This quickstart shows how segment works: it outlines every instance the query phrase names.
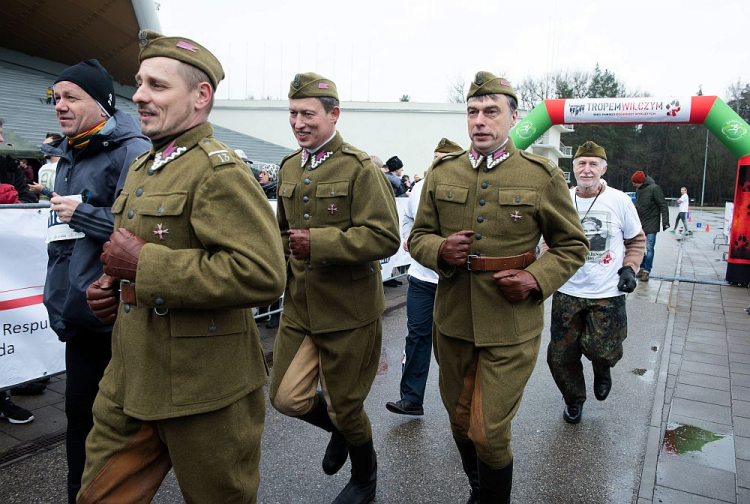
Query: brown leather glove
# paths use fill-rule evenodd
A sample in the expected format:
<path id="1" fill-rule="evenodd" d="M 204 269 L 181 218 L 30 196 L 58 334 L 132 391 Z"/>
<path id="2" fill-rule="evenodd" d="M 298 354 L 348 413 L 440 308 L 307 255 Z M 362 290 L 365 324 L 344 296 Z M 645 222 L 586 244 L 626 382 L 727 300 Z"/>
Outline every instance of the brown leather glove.
<path id="1" fill-rule="evenodd" d="M 138 259 L 142 248 L 147 242 L 143 239 L 124 228 L 121 228 L 111 234 L 110 240 L 104 244 L 102 253 L 100 259 L 104 266 L 104 272 L 109 275 L 119 279 L 123 279 L 135 281 L 136 277 Z"/>
<path id="2" fill-rule="evenodd" d="M 530 294 L 540 292 L 539 286 L 534 276 L 526 270 L 510 269 L 508 270 L 500 271 L 493 274 L 493 279 L 507 300 L 513 303 L 521 301 L 527 298 Z"/>
<path id="3" fill-rule="evenodd" d="M 462 230 L 451 235 L 444 240 L 439 249 L 439 262 L 444 265 L 455 266 L 462 266 L 466 263 L 467 257 L 470 251 L 470 247 L 474 240 L 474 230 Z"/>
<path id="4" fill-rule="evenodd" d="M 112 276 L 104 275 L 89 286 L 86 291 L 86 295 L 87 303 L 94 314 L 102 323 L 111 324 L 115 321 L 119 304 L 119 297 L 117 289 L 116 291 L 117 281 Z"/>
<path id="5" fill-rule="evenodd" d="M 289 241 L 290 251 L 293 258 L 299 260 L 303 260 L 310 257 L 310 230 L 295 229 L 291 229 L 288 231 L 289 237 Z"/>

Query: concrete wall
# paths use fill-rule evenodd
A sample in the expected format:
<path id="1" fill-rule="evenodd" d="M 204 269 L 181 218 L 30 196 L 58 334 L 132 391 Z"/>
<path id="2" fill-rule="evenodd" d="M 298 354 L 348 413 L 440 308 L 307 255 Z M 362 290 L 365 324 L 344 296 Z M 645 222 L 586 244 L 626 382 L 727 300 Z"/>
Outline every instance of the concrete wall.
<path id="1" fill-rule="evenodd" d="M 402 103 L 343 102 L 341 106 L 342 112 L 337 126 L 345 141 L 371 154 L 381 157 L 384 161 L 395 154 L 404 162 L 404 173 L 412 177 L 426 170 L 431 163 L 434 149 L 441 138 L 446 137 L 466 148 L 471 144 L 468 135 L 465 104 L 430 104 L 406 102 Z M 216 102 L 211 115 L 211 121 L 224 127 L 294 149 L 298 148 L 288 120 L 288 101 L 248 101 L 222 100 Z"/>

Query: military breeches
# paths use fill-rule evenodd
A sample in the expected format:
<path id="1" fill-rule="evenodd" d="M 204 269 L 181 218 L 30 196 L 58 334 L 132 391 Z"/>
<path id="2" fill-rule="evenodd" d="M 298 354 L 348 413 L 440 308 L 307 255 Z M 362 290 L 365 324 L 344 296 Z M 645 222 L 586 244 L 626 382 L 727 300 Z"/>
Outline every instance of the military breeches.
<path id="1" fill-rule="evenodd" d="M 282 316 L 274 347 L 274 359 L 271 380 L 270 397 L 273 407 L 287 416 L 301 416 L 311 411 L 316 405 L 317 386 L 319 380 L 328 405 L 328 413 L 333 423 L 351 445 L 359 445 L 372 438 L 371 426 L 364 408 L 364 403 L 376 375 L 380 357 L 382 333 L 381 318 L 362 327 L 349 330 L 313 335 L 284 316 Z"/>
<path id="2" fill-rule="evenodd" d="M 93 407 L 94 427 L 87 440 L 87 460 L 77 503 L 117 502 L 122 503 L 147 503 L 151 501 L 168 471 L 173 467 L 185 502 L 190 503 L 223 502 L 232 503 L 255 503 L 260 479 L 259 469 L 261 442 L 265 413 L 265 402 L 263 388 L 259 388 L 236 402 L 218 410 L 206 413 L 155 421 L 143 421 L 126 415 L 121 407 L 99 393 Z"/>
<path id="3" fill-rule="evenodd" d="M 567 404 L 582 403 L 586 401 L 586 388 L 580 356 L 585 355 L 595 366 L 612 367 L 623 357 L 623 342 L 627 336 L 627 319 L 625 299 L 624 295 L 600 299 L 590 299 L 574 297 L 558 292 L 553 295 L 551 322 L 551 339 L 548 347 L 547 360 L 552 375 Z"/>
<path id="4" fill-rule="evenodd" d="M 481 460 L 490 467 L 499 468 L 507 466 L 513 459 L 511 444 L 511 422 L 519 407 L 525 386 L 534 368 L 539 350 L 541 335 L 517 345 L 488 347 L 475 347 L 473 343 L 444 335 L 435 327 L 434 336 L 434 352 L 439 365 L 439 383 L 442 400 L 449 416 L 453 436 L 461 440 L 471 439 Z"/>

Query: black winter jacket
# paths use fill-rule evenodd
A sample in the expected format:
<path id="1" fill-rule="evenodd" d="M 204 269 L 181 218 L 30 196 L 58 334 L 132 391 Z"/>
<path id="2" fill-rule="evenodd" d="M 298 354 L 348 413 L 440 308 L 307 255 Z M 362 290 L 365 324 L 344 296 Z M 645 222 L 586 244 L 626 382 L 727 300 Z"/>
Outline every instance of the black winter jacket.
<path id="1" fill-rule="evenodd" d="M 18 193 L 19 200 L 24 203 L 36 203 L 37 199 L 35 195 L 31 193 L 28 187 L 28 182 L 20 167 L 16 163 L 16 161 L 8 156 L 2 156 L 0 159 L 0 183 L 13 185 Z"/>
<path id="2" fill-rule="evenodd" d="M 62 196 L 82 194 L 84 200 L 76 209 L 69 224 L 76 231 L 84 232 L 86 236 L 79 239 L 49 242 L 47 276 L 44 289 L 44 303 L 48 311 L 51 327 L 62 341 L 68 341 L 80 330 L 99 332 L 111 331 L 112 326 L 101 323 L 93 314 L 87 304 L 85 294 L 89 285 L 102 275 L 102 265 L 99 258 L 104 244 L 113 231 L 114 218 L 111 212 L 111 206 L 122 187 L 130 164 L 136 157 L 150 148 L 150 140 L 141 134 L 139 122 L 124 112 L 117 111 L 98 134 L 94 136 L 83 150 L 76 151 L 70 147 L 67 138 L 42 146 L 42 153 L 60 157 L 55 180 L 55 192 Z"/>
<path id="3" fill-rule="evenodd" d="M 635 205 L 645 234 L 654 234 L 663 230 L 658 221 L 661 213 L 663 229 L 669 228 L 669 214 L 668 205 L 665 199 L 661 188 L 654 181 L 650 176 L 647 176 L 645 181 L 636 191 L 636 201 Z"/>

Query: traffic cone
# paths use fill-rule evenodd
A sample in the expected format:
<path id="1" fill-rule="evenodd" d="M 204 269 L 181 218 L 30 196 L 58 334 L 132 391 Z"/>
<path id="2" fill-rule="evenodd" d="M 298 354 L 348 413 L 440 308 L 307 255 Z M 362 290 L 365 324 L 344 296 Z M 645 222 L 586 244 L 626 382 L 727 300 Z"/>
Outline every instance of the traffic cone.
<path id="1" fill-rule="evenodd" d="M 688 222 L 692 222 L 692 218 L 690 214 L 688 214 Z"/>
<path id="2" fill-rule="evenodd" d="M 708 223 L 706 226 L 706 232 L 709 232 L 710 230 L 710 226 Z"/>

